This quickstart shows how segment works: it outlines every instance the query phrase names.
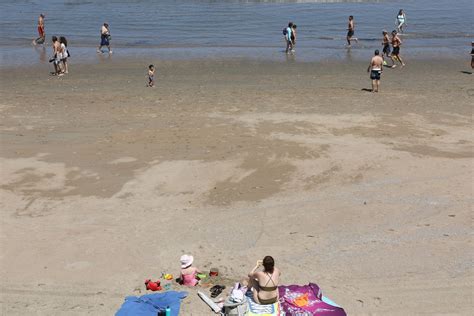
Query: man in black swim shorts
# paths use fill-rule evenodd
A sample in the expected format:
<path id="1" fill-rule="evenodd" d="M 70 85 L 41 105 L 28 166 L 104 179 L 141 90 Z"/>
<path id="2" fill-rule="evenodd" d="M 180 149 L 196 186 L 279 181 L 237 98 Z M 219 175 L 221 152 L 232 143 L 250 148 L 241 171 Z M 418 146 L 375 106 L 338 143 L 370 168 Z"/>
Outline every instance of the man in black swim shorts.
<path id="1" fill-rule="evenodd" d="M 370 78 L 372 81 L 372 92 L 378 92 L 379 88 L 381 75 L 383 71 L 383 59 L 380 55 L 379 50 L 375 50 L 374 55 L 374 57 L 372 58 L 368 68 L 367 71 L 370 72 Z"/>
<path id="2" fill-rule="evenodd" d="M 383 36 L 382 45 L 383 47 L 382 58 L 384 58 L 384 60 L 383 65 L 388 67 L 393 67 L 394 63 L 394 62 L 391 56 L 390 41 L 390 39 L 387 31 L 385 30 L 383 30 Z M 390 66 L 387 63 L 385 59 L 385 57 L 390 58 L 392 61 L 392 65 Z"/>
<path id="3" fill-rule="evenodd" d="M 406 65 L 405 64 L 401 58 L 400 53 L 400 47 L 402 44 L 402 42 L 397 34 L 397 31 L 393 30 L 392 33 L 392 38 L 391 40 L 393 49 L 392 54 L 392 60 L 395 62 L 397 59 L 400 62 L 402 67 Z M 393 67 L 395 67 L 395 64 L 394 65 Z"/>
<path id="4" fill-rule="evenodd" d="M 346 39 L 348 44 L 347 43 L 347 47 L 351 47 L 351 42 L 352 40 L 356 41 L 357 44 L 358 40 L 356 37 L 353 38 L 355 30 L 354 18 L 351 14 L 351 16 L 349 16 L 348 26 L 348 30 Z"/>

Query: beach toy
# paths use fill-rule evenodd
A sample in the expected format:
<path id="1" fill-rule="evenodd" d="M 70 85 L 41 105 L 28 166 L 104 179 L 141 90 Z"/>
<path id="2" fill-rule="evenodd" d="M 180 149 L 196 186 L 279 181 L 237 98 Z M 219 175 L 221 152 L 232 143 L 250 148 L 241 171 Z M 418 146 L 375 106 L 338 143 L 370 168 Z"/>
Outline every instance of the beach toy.
<path id="1" fill-rule="evenodd" d="M 200 279 L 201 280 L 206 278 L 207 276 L 207 274 L 201 273 L 200 273 L 196 275 L 198 279 Z"/>
<path id="2" fill-rule="evenodd" d="M 211 268 L 210 271 L 209 276 L 218 276 L 219 272 L 220 271 L 216 268 Z"/>
<path id="3" fill-rule="evenodd" d="M 171 274 L 163 274 L 162 277 L 166 280 L 171 280 L 173 279 L 173 275 Z"/>
<path id="4" fill-rule="evenodd" d="M 155 282 L 154 282 L 149 279 L 145 280 L 146 289 L 149 290 L 154 291 L 158 291 L 162 290 L 161 285 L 160 287 L 160 282 L 159 280 Z"/>

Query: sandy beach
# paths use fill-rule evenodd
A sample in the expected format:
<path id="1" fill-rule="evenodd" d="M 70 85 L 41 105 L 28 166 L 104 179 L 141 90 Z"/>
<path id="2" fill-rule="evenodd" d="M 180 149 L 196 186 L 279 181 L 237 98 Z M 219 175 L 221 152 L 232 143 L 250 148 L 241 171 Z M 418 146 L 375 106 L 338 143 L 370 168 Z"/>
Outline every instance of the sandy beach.
<path id="1" fill-rule="evenodd" d="M 122 304 L 125 296 L 145 294 L 143 281 L 166 273 L 179 274 L 179 257 L 184 253 L 193 254 L 198 268 L 218 267 L 228 285 L 247 274 L 257 260 L 271 254 L 282 272 L 282 284 L 318 283 L 324 294 L 342 306 L 349 315 L 469 315 L 472 305 L 472 178 L 473 136 L 472 129 L 473 75 L 463 73 L 469 66 L 453 60 L 407 61 L 407 68 L 385 69 L 379 95 L 362 90 L 370 88 L 366 62 L 274 62 L 239 60 L 188 61 L 132 60 L 115 58 L 98 63 L 70 65 L 70 74 L 60 78 L 49 76 L 49 65 L 2 70 L 0 85 L 1 144 L 0 151 L 1 263 L 1 315 L 112 315 Z M 190 292 L 181 307 L 182 315 L 211 315 L 209 308 L 196 296 L 196 289 L 172 288 Z M 156 88 L 145 88 L 145 73 L 149 62 L 157 65 Z"/>

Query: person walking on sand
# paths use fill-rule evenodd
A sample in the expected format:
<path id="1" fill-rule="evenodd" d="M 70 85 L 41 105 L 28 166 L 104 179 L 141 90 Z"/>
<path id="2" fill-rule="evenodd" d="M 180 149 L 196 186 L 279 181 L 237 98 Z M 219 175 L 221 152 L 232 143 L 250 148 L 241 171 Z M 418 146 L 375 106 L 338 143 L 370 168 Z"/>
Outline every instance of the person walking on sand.
<path id="1" fill-rule="evenodd" d="M 379 50 L 375 50 L 374 55 L 374 57 L 372 57 L 371 61 L 367 70 L 367 72 L 370 72 L 370 78 L 372 81 L 372 92 L 377 93 L 379 90 L 380 81 L 382 72 L 383 72 L 383 59 L 380 55 Z"/>
<path id="2" fill-rule="evenodd" d="M 108 48 L 109 55 L 110 54 L 112 54 L 112 51 L 110 46 L 110 42 L 111 38 L 110 31 L 108 23 L 104 23 L 101 28 L 101 41 L 99 46 L 97 50 L 97 53 L 102 53 L 102 47 L 105 46 Z"/>
<path id="3" fill-rule="evenodd" d="M 38 24 L 37 29 L 39 37 L 34 40 L 33 41 L 33 45 L 41 45 L 45 43 L 45 31 L 44 20 L 45 16 L 44 14 L 40 14 L 38 20 Z"/>
<path id="4" fill-rule="evenodd" d="M 63 65 L 63 73 L 68 74 L 68 65 L 67 60 L 70 55 L 67 46 L 67 40 L 64 36 L 60 36 L 59 40 L 60 46 L 61 61 Z"/>
<path id="5" fill-rule="evenodd" d="M 397 31 L 401 33 L 403 33 L 403 28 L 407 26 L 406 21 L 406 15 L 403 10 L 404 9 L 400 9 L 398 14 L 396 18 Z"/>
<path id="6" fill-rule="evenodd" d="M 354 40 L 357 44 L 358 40 L 356 37 L 353 37 L 355 32 L 355 28 L 354 17 L 351 15 L 348 20 L 348 30 L 346 40 L 347 38 L 347 47 L 351 47 L 351 41 Z"/>
<path id="7" fill-rule="evenodd" d="M 293 23 L 291 22 L 289 22 L 287 27 L 283 30 L 283 33 L 286 44 L 286 54 L 288 54 L 292 49 L 292 40 Z"/>
<path id="8" fill-rule="evenodd" d="M 155 87 L 154 80 L 155 69 L 154 65 L 150 64 L 148 68 L 148 80 L 147 87 Z"/>
<path id="9" fill-rule="evenodd" d="M 383 36 L 382 43 L 383 49 L 382 54 L 382 58 L 384 58 L 383 66 L 392 67 L 394 66 L 394 62 L 391 55 L 390 40 L 390 38 L 387 31 L 385 30 L 383 30 Z M 392 60 L 392 65 L 390 66 L 388 66 L 387 61 L 386 63 L 385 57 L 390 58 L 391 62 Z"/>
<path id="10" fill-rule="evenodd" d="M 56 36 L 52 36 L 52 50 L 53 55 L 51 59 L 49 61 L 53 63 L 54 69 L 53 75 L 58 75 L 58 76 L 62 75 L 61 67 L 60 64 L 62 55 L 61 52 L 61 47 L 57 37 Z"/>
<path id="11" fill-rule="evenodd" d="M 392 32 L 392 36 L 391 41 L 393 49 L 391 56 L 394 63 L 393 67 L 395 67 L 395 61 L 401 62 L 400 63 L 403 68 L 405 65 L 400 55 L 400 47 L 402 44 L 402 42 L 399 37 L 396 30 L 393 30 Z"/>

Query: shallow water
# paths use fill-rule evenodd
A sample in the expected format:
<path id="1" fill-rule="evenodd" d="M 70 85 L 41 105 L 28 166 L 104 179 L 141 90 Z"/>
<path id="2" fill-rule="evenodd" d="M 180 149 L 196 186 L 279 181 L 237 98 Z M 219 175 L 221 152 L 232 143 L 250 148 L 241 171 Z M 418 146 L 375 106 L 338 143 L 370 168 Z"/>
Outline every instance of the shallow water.
<path id="1" fill-rule="evenodd" d="M 46 31 L 48 43 L 51 35 L 65 35 L 74 59 L 96 58 L 95 49 L 99 41 L 100 25 L 106 20 L 110 25 L 114 50 L 122 56 L 156 56 L 162 58 L 197 58 L 234 57 L 276 59 L 284 59 L 282 29 L 290 20 L 298 24 L 297 60 L 317 60 L 331 58 L 364 58 L 371 55 L 374 48 L 380 48 L 381 29 L 391 30 L 395 28 L 395 16 L 401 7 L 407 12 L 408 27 L 404 39 L 402 54 L 415 57 L 435 57 L 452 56 L 457 57 L 469 54 L 472 35 L 473 4 L 470 0 L 365 1 L 291 0 L 286 1 L 240 0 L 119 0 L 100 1 L 91 0 L 20 0 L 16 2 L 1 0 L 0 49 L 3 66 L 28 62 L 37 62 L 44 52 L 31 48 L 31 40 L 36 37 L 36 23 L 39 13 L 46 14 Z M 355 15 L 356 35 L 361 42 L 349 52 L 344 48 L 348 15 Z"/>

